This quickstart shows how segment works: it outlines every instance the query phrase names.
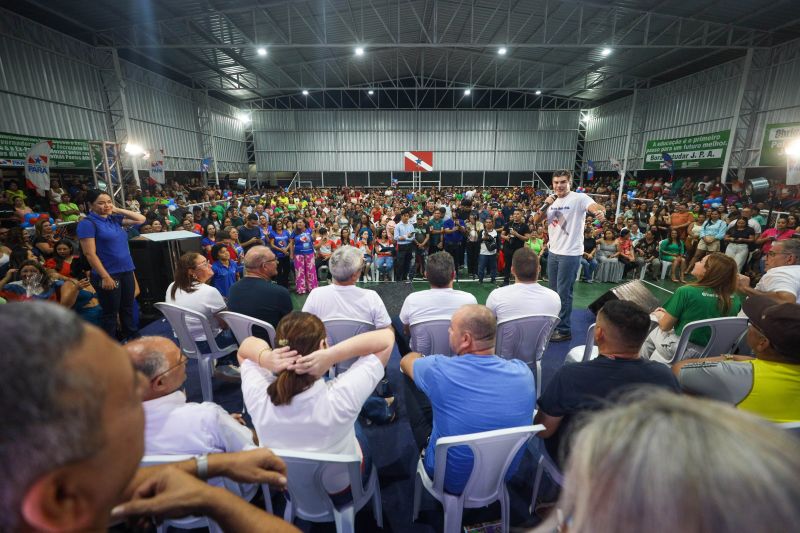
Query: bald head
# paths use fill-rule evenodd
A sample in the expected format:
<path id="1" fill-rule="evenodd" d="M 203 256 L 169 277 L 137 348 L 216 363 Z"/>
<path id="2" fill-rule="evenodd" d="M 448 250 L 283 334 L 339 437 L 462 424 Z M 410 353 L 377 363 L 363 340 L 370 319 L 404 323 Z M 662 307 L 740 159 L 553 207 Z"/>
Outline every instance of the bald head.
<path id="1" fill-rule="evenodd" d="M 135 369 L 141 372 L 150 383 L 150 387 L 143 398 L 145 401 L 160 397 L 173 392 L 179 388 L 185 380 L 185 365 L 181 365 L 182 355 L 179 347 L 172 341 L 166 337 L 148 336 L 137 339 L 126 344 L 125 348 L 129 355 Z"/>
<path id="2" fill-rule="evenodd" d="M 455 312 L 451 320 L 451 347 L 457 354 L 472 353 L 493 353 L 494 349 L 496 332 L 496 320 L 494 315 L 485 305 L 469 304 L 461 307 Z"/>
<path id="3" fill-rule="evenodd" d="M 259 245 L 249 248 L 245 256 L 244 265 L 248 270 L 257 270 L 266 262 L 275 258 L 274 253 L 266 246 Z"/>

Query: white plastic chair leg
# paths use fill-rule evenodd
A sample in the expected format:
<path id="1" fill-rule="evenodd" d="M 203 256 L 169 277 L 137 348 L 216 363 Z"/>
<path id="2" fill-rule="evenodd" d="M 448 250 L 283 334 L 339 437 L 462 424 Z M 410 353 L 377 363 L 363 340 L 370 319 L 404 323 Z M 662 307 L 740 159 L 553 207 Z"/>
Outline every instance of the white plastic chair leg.
<path id="1" fill-rule="evenodd" d="M 417 520 L 421 504 L 422 488 L 422 483 L 419 474 L 415 474 L 415 483 L 414 492 L 413 503 L 412 522 Z"/>
<path id="2" fill-rule="evenodd" d="M 214 370 L 214 360 L 207 357 L 200 356 L 198 359 L 198 369 L 200 381 L 203 401 L 213 402 L 213 387 L 212 378 Z"/>
<path id="3" fill-rule="evenodd" d="M 292 524 L 295 518 L 294 513 L 294 508 L 291 500 L 286 499 L 286 504 L 283 519 L 290 524 Z"/>
<path id="4" fill-rule="evenodd" d="M 531 503 L 529 509 L 529 513 L 533 514 L 535 510 L 536 504 L 544 469 L 543 465 L 544 457 L 540 456 L 538 461 L 536 473 L 534 479 L 533 489 Z"/>
<path id="5" fill-rule="evenodd" d="M 382 530 L 383 526 L 382 501 L 379 482 L 378 483 L 377 475 L 374 465 L 370 477 L 370 481 L 369 485 L 373 491 L 372 500 L 373 514 L 377 524 Z"/>
<path id="6" fill-rule="evenodd" d="M 502 487 L 502 492 L 500 500 L 501 509 L 502 533 L 508 533 L 510 529 L 510 500 L 508 492 L 505 483 Z"/>
<path id="7" fill-rule="evenodd" d="M 537 400 L 541 395 L 542 391 L 541 390 L 542 386 L 541 383 L 541 378 L 542 370 L 541 361 L 537 360 L 536 363 L 536 377 L 535 375 L 536 382 L 535 387 L 536 385 L 536 394 Z"/>
<path id="8" fill-rule="evenodd" d="M 672 262 L 667 261 L 663 261 L 662 263 L 661 274 L 661 280 L 664 280 L 669 270 L 672 265 Z"/>
<path id="9" fill-rule="evenodd" d="M 443 533 L 459 533 L 461 530 L 463 508 L 462 503 L 458 498 L 452 495 L 445 493 L 442 503 L 444 508 L 444 524 Z"/>
<path id="10" fill-rule="evenodd" d="M 354 525 L 355 513 L 352 504 L 340 509 L 334 508 L 334 517 L 337 533 L 354 533 Z"/>

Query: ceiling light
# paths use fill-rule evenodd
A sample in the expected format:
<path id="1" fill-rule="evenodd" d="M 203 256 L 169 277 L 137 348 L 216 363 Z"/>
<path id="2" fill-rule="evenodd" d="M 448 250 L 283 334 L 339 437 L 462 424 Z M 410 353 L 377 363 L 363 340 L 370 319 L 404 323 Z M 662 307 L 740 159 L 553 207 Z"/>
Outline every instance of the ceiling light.
<path id="1" fill-rule="evenodd" d="M 464 95 L 467 96 L 469 96 L 471 94 L 471 90 L 469 89 L 465 89 L 464 91 Z"/>
<path id="2" fill-rule="evenodd" d="M 248 123 L 252 120 L 251 119 L 250 115 L 245 113 L 240 113 L 237 117 L 238 120 L 243 123 Z"/>
<path id="3" fill-rule="evenodd" d="M 374 93 L 375 92 L 371 89 L 369 90 L 368 91 L 368 95 L 373 95 Z"/>
<path id="4" fill-rule="evenodd" d="M 612 49 L 610 48 L 604 48 L 601 50 L 601 54 L 603 57 L 607 57 L 608 56 L 612 53 Z"/>
<path id="5" fill-rule="evenodd" d="M 308 96 L 309 92 L 308 90 L 303 90 L 302 93 L 304 96 Z"/>
<path id="6" fill-rule="evenodd" d="M 542 93 L 542 91 L 540 90 L 536 90 L 535 93 L 537 95 L 541 95 Z"/>
<path id="7" fill-rule="evenodd" d="M 498 54 L 500 55 L 504 55 L 507 53 L 507 49 L 504 47 L 502 47 L 498 49 Z"/>
<path id="8" fill-rule="evenodd" d="M 262 47 L 259 47 L 257 50 L 257 54 L 262 57 L 267 55 L 267 51 L 266 48 Z"/>
<path id="9" fill-rule="evenodd" d="M 355 48 L 355 55 L 359 56 L 363 56 L 364 54 L 364 48 L 362 47 L 359 47 Z"/>

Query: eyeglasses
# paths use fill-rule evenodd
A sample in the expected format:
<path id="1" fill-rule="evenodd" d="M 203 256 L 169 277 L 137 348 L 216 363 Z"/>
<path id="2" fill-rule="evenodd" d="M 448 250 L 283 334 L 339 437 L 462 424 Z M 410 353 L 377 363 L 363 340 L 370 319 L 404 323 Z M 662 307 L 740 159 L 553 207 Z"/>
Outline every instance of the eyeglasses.
<path id="1" fill-rule="evenodd" d="M 203 267 L 209 266 L 209 264 L 208 260 L 204 260 L 200 263 L 196 264 L 193 268 L 196 269 L 205 268 Z"/>
<path id="2" fill-rule="evenodd" d="M 186 365 L 188 361 L 188 356 L 183 352 L 181 352 L 179 362 L 173 366 L 153 377 L 150 381 L 151 383 L 175 369 L 180 367 Z"/>

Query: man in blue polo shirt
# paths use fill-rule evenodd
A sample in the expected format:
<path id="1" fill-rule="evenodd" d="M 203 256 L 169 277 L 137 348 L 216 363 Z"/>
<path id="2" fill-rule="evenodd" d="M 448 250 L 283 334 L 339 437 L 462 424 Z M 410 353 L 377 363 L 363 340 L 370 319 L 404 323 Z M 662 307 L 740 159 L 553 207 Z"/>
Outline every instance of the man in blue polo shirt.
<path id="1" fill-rule="evenodd" d="M 435 463 L 435 448 L 438 438 L 528 425 L 532 422 L 536 394 L 533 374 L 527 365 L 518 359 L 507 360 L 494 354 L 496 327 L 495 317 L 489 309 L 481 305 L 464 305 L 452 317 L 449 335 L 450 347 L 458 356 L 452 357 L 440 355 L 425 356 L 413 351 L 402 358 L 400 366 L 406 377 L 405 404 L 415 440 L 421 450 L 425 450 L 424 465 L 428 475 L 432 477 Z M 460 446 L 449 450 L 445 490 L 452 494 L 461 494 L 473 467 L 473 454 L 467 446 Z M 522 455 L 522 449 L 509 469 L 509 477 L 515 472 Z"/>

